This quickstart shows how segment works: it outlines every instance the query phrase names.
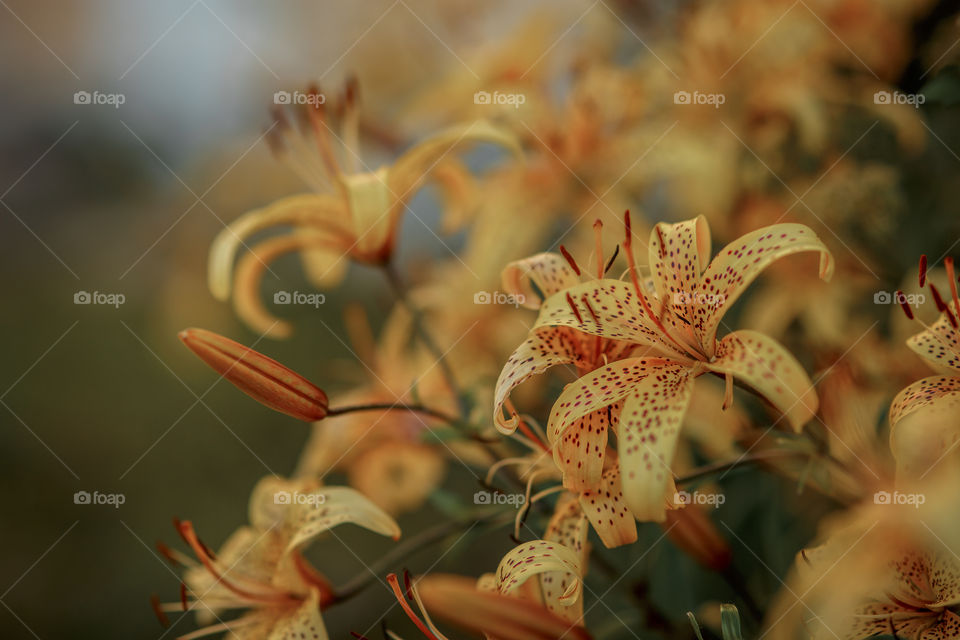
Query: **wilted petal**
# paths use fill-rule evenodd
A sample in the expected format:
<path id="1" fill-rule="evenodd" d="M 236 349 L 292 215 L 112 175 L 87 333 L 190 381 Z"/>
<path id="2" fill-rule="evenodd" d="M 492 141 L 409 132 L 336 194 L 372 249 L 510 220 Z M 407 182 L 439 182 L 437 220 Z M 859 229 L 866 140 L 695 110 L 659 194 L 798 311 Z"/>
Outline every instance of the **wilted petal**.
<path id="1" fill-rule="evenodd" d="M 470 578 L 455 576 L 435 575 L 420 579 L 418 589 L 425 608 L 456 625 L 465 629 L 484 633 L 499 640 L 556 640 L 561 637 L 567 640 L 589 640 L 590 636 L 586 630 L 550 612 L 540 604 L 519 598 L 478 590 Z"/>
<path id="2" fill-rule="evenodd" d="M 637 538 L 636 521 L 623 499 L 620 465 L 609 468 L 603 475 L 599 490 L 583 492 L 579 499 L 581 508 L 606 547 L 611 548 L 635 542 Z"/>
<path id="3" fill-rule="evenodd" d="M 618 447 L 624 498 L 629 509 L 636 518 L 642 521 L 663 521 L 665 517 L 665 495 L 672 482 L 671 466 L 684 415 L 692 393 L 694 379 L 686 367 L 672 362 L 634 385 L 624 404 L 619 423 Z"/>
<path id="4" fill-rule="evenodd" d="M 553 406 L 547 428 L 547 435 L 550 443 L 556 443 L 568 427 L 581 417 L 616 403 L 631 393 L 634 387 L 648 376 L 656 373 L 666 367 L 680 367 L 672 359 L 652 358 L 632 358 L 616 361 L 592 372 L 567 385 Z"/>
<path id="5" fill-rule="evenodd" d="M 550 574 L 550 580 L 541 585 L 544 602 L 549 610 L 574 622 L 580 618 L 582 613 L 582 603 L 581 598 L 583 569 L 578 553 L 571 549 L 560 544 L 543 540 L 535 540 L 518 546 L 504 556 L 497 569 L 498 588 L 501 594 L 515 593 L 529 578 L 543 574 Z"/>
<path id="6" fill-rule="evenodd" d="M 510 355 L 498 378 L 495 391 L 494 419 L 496 427 L 503 433 L 510 434 L 517 428 L 516 418 L 505 419 L 503 412 L 503 405 L 513 389 L 531 377 L 555 365 L 575 362 L 578 357 L 578 346 L 569 332 L 549 327 L 533 330 L 528 338 Z"/>
<path id="7" fill-rule="evenodd" d="M 798 361 L 778 342 L 762 333 L 746 330 L 730 333 L 720 341 L 716 358 L 705 366 L 710 370 L 730 374 L 753 389 L 785 416 L 792 427 L 798 431 L 818 410 L 818 397 L 808 376 Z"/>
<path id="8" fill-rule="evenodd" d="M 328 399 L 323 391 L 301 376 L 274 360 L 234 341 L 207 330 L 191 328 L 180 332 L 179 337 L 185 345 L 212 368 L 245 393 L 266 406 L 301 420 L 310 422 L 322 419 L 327 415 Z"/>
<path id="9" fill-rule="evenodd" d="M 580 277 L 571 267 L 562 255 L 555 253 L 541 253 L 525 259 L 509 263 L 502 272 L 502 283 L 505 293 L 520 297 L 522 306 L 532 309 L 538 309 L 541 305 L 541 295 L 545 299 L 557 293 L 580 284 Z"/>
<path id="10" fill-rule="evenodd" d="M 288 551 L 305 545 L 321 534 L 341 524 L 348 523 L 355 524 L 379 534 L 398 539 L 401 533 L 399 526 L 388 514 L 356 490 L 346 487 L 325 487 L 300 496 L 296 503 L 291 502 L 284 526 L 289 535 Z"/>
<path id="11" fill-rule="evenodd" d="M 283 198 L 264 208 L 251 211 L 236 219 L 218 234 L 211 246 L 208 267 L 208 285 L 215 298 L 226 301 L 230 297 L 232 277 L 236 255 L 249 237 L 261 230 L 280 225 L 290 225 L 296 227 L 310 227 L 317 232 L 325 233 L 332 239 L 341 240 L 349 235 L 344 223 L 348 215 L 342 200 L 325 194 L 303 194 Z"/>
<path id="12" fill-rule="evenodd" d="M 829 280 L 833 273 L 834 263 L 832 255 L 812 230 L 804 225 L 789 223 L 768 226 L 747 234 L 726 246 L 714 259 L 703 274 L 695 296 L 694 315 L 694 326 L 708 357 L 712 356 L 718 327 L 723 316 L 749 285 L 769 264 L 782 257 L 805 251 L 816 251 L 820 253 L 820 277 L 824 280 Z"/>

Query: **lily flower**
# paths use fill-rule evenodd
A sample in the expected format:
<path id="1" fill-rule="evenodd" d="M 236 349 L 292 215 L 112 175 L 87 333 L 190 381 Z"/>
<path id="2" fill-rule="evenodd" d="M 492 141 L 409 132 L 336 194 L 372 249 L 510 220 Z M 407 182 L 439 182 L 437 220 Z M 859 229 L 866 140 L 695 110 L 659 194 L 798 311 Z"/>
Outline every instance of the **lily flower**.
<path id="1" fill-rule="evenodd" d="M 186 640 L 228 631 L 231 638 L 328 638 L 320 612 L 335 601 L 332 585 L 301 554 L 302 550 L 321 534 L 340 524 L 351 523 L 396 539 L 400 534 L 399 526 L 385 513 L 356 491 L 345 487 L 318 487 L 314 484 L 269 477 L 262 480 L 253 491 L 250 503 L 250 525 L 238 528 L 215 554 L 200 540 L 191 522 L 175 522 L 178 532 L 196 556 L 196 562 L 182 554 L 164 549 L 168 557 L 187 565 L 179 603 L 161 605 L 164 611 L 195 611 L 201 628 L 179 638 Z M 224 623 L 220 616 L 232 609 L 244 609 L 245 613 Z"/>
<path id="2" fill-rule="evenodd" d="M 704 217 L 675 224 L 658 224 L 650 235 L 649 250 L 652 284 L 642 284 L 634 263 L 628 212 L 625 248 L 632 284 L 606 278 L 575 286 L 544 301 L 534 331 L 542 327 L 569 327 L 588 334 L 646 347 L 646 353 L 608 363 L 567 386 L 554 405 L 546 432 L 551 443 L 557 443 L 571 426 L 586 416 L 607 411 L 620 414 L 616 425 L 624 497 L 631 512 L 640 520 L 663 521 L 672 477 L 670 467 L 695 378 L 709 371 L 727 379 L 726 405 L 731 404 L 734 379 L 753 389 L 777 409 L 794 429 L 799 430 L 817 411 L 817 397 L 808 376 L 794 357 L 772 338 L 750 330 L 733 331 L 718 341 L 716 333 L 726 311 L 766 266 L 780 258 L 800 252 L 815 251 L 820 254 L 820 277 L 826 280 L 832 276 L 833 262 L 829 250 L 806 225 L 777 224 L 754 231 L 729 244 L 710 262 L 710 230 Z M 542 349 L 529 353 L 527 367 L 555 358 L 556 349 Z"/>
<path id="3" fill-rule="evenodd" d="M 903 477 L 924 474 L 951 451 L 960 439 L 955 418 L 960 405 L 960 307 L 954 263 L 952 258 L 945 258 L 944 263 L 949 281 L 951 295 L 946 302 L 933 282 L 926 282 L 941 314 L 935 322 L 907 340 L 907 346 L 936 370 L 949 373 L 924 378 L 903 389 L 895 398 L 890 408 L 891 448 L 897 463 L 898 475 Z M 922 287 L 926 279 L 926 255 L 920 261 L 920 279 Z M 908 317 L 922 323 L 904 301 L 902 306 Z"/>
<path id="4" fill-rule="evenodd" d="M 347 85 L 341 136 L 337 136 L 327 123 L 323 97 L 314 88 L 300 118 L 313 139 L 304 140 L 296 133 L 281 109 L 276 112 L 277 123 L 268 137 L 277 156 L 303 178 L 316 192 L 289 196 L 239 217 L 218 235 L 210 250 L 208 281 L 213 296 L 226 302 L 232 295 L 238 315 L 255 330 L 275 338 L 287 337 L 291 332 L 290 323 L 278 322 L 260 301 L 258 284 L 268 264 L 288 252 L 302 252 L 310 280 L 322 287 L 342 277 L 345 256 L 362 263 L 384 265 L 392 255 L 402 217 L 410 201 L 429 179 L 448 188 L 445 208 L 456 213 L 469 204 L 458 199 L 470 174 L 445 158 L 448 154 L 476 143 L 491 143 L 507 148 L 520 155 L 514 136 L 487 122 L 479 121 L 449 128 L 423 140 L 400 156 L 393 164 L 370 171 L 358 158 L 357 86 Z M 260 231 L 279 226 L 292 226 L 294 231 L 259 242 L 238 263 L 234 278 L 234 262 L 246 240 Z M 335 149 L 338 142 L 343 148 L 339 155 Z"/>

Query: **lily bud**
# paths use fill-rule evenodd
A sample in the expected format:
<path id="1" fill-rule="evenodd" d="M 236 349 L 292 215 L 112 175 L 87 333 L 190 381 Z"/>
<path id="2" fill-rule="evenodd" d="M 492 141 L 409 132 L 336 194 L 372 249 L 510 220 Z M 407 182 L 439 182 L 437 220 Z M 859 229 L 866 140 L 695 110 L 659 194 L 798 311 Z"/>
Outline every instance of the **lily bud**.
<path id="1" fill-rule="evenodd" d="M 322 419 L 328 414 L 328 397 L 322 390 L 300 375 L 269 357 L 218 334 L 202 329 L 192 328 L 180 332 L 179 338 L 195 354 L 223 377 L 245 393 L 266 406 L 300 420 L 311 422 Z"/>

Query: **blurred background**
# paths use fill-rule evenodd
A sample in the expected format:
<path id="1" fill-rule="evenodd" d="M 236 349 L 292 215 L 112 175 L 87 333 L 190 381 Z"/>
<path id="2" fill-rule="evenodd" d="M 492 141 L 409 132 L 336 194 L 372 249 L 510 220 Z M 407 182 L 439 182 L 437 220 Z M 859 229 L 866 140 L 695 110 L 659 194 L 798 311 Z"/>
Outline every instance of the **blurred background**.
<path id="1" fill-rule="evenodd" d="M 4 638 L 173 637 L 191 629 L 189 621 L 164 632 L 149 609 L 150 594 L 175 602 L 180 578 L 154 549 L 156 540 L 175 541 L 171 517 L 190 518 L 215 547 L 245 518 L 248 492 L 262 475 L 289 473 L 309 432 L 303 426 L 242 398 L 179 345 L 177 330 L 203 326 L 247 343 L 257 339 L 206 288 L 206 256 L 212 238 L 245 210 L 301 189 L 295 177 L 273 160 L 264 138 L 274 92 L 318 84 L 338 88 L 351 73 L 360 77 L 364 101 L 383 123 L 400 112 L 414 92 L 462 63 L 467 53 L 527 22 L 546 3 L 404 0 L 355 3 L 192 0 L 161 2 L 1 0 L 0 5 L 0 233 L 2 360 L 0 375 L 0 497 L 6 509 L 0 535 L 0 626 Z M 910 158 L 893 150 L 892 135 L 879 128 L 860 144 L 853 156 L 881 159 L 899 175 L 896 203 L 877 195 L 876 210 L 897 210 L 871 265 L 892 286 L 922 252 L 948 252 L 958 231 L 954 212 L 960 145 L 951 83 L 945 83 L 939 100 L 923 107 L 934 137 Z M 325 307 L 284 312 L 299 328 L 296 340 L 257 346 L 324 387 L 362 378 L 342 337 L 344 303 L 362 296 L 373 317 L 385 315 L 391 301 L 377 274 L 353 266 L 343 287 L 328 292 Z M 578 43 L 574 25 L 595 12 L 635 35 L 670 29 L 674 16 L 690 3 L 569 2 L 548 2 L 553 31 L 543 52 L 545 65 Z M 375 607 L 386 611 L 390 596 L 376 588 L 327 619 L 331 637 L 342 637 Z M 338 538 L 325 541 L 315 552 L 338 585 L 366 570 Z M 504 535 L 500 547 L 461 546 L 435 570 L 491 569 L 511 543 Z M 446 248 L 418 221 L 405 222 L 403 259 L 448 256 Z M 374 558 L 390 544 L 350 529 L 350 550 Z M 75 504 L 74 494 L 85 491 L 124 495 L 122 506 Z M 931 79 L 907 66 L 898 77 L 904 89 L 917 90 Z M 291 288 L 309 289 L 292 261 L 277 269 Z M 771 540 L 783 528 L 775 515 L 753 527 Z M 437 517 L 429 508 L 400 522 L 415 529 Z M 437 216 L 429 193 L 415 202 L 428 224 Z M 868 235 L 875 226 L 869 215 L 858 217 L 851 233 Z M 837 190 L 820 194 L 827 204 L 849 198 L 867 196 Z M 473 491 L 474 479 L 454 476 L 451 490 Z M 401 149 L 416 131 L 397 129 L 392 136 Z M 780 568 L 793 556 L 789 546 L 772 552 Z M 852 127 L 840 151 L 855 143 L 864 129 Z M 957 8 L 934 3 L 939 20 Z M 430 557 L 414 556 L 410 569 L 422 568 Z M 905 32 L 925 27 L 904 16 Z M 84 293 L 108 303 L 82 305 Z M 772 483 L 760 492 L 789 491 Z M 645 49 L 632 40 L 633 55 Z"/>

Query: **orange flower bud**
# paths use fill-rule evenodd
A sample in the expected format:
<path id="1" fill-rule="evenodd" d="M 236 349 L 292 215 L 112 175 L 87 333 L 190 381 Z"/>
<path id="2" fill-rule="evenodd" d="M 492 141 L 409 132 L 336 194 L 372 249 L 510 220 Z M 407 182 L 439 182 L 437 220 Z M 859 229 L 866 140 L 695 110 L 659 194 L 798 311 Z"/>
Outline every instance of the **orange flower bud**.
<path id="1" fill-rule="evenodd" d="M 306 379 L 278 362 L 254 350 L 213 332 L 201 329 L 192 328 L 180 332 L 179 337 L 186 346 L 218 373 L 245 393 L 266 406 L 300 420 L 311 422 L 324 418 L 328 412 L 328 398 L 322 390 Z"/>

